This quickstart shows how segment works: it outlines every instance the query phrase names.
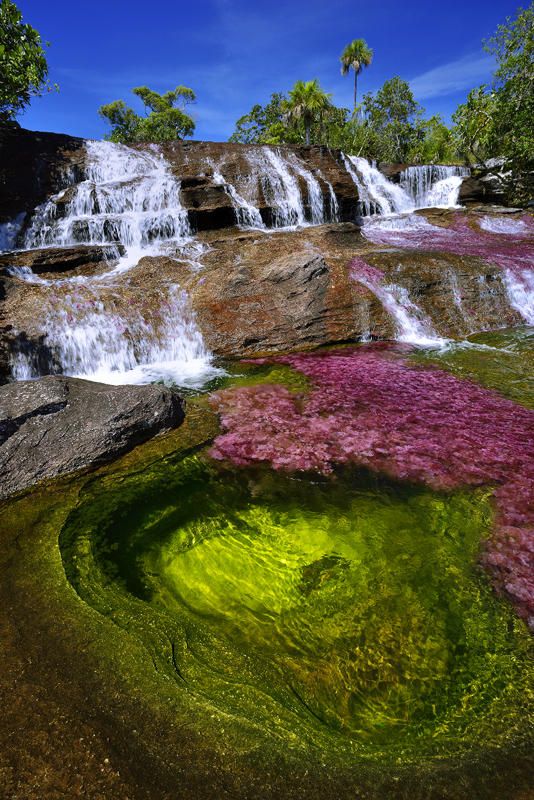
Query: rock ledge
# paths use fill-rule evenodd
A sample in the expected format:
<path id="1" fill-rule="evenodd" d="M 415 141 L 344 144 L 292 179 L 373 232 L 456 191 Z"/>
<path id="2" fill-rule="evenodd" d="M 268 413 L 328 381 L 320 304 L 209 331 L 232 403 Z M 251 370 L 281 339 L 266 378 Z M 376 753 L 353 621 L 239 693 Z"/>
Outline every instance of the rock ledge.
<path id="1" fill-rule="evenodd" d="M 110 386 L 62 376 L 48 376 L 38 380 L 23 381 L 0 387 L 0 498 L 4 498 L 45 479 L 62 475 L 109 461 L 160 432 L 180 425 L 184 418 L 184 403 L 175 391 L 161 386 Z"/>

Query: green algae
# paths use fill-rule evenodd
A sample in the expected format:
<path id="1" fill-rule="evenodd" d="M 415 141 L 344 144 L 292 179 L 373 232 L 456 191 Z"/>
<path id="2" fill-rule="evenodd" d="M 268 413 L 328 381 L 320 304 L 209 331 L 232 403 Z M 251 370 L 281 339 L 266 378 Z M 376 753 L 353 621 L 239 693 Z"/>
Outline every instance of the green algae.
<path id="1" fill-rule="evenodd" d="M 146 644 L 157 669 L 172 679 L 176 690 L 207 701 L 246 739 L 242 722 L 246 718 L 252 739 L 279 740 L 294 748 L 320 747 L 342 763 L 351 758 L 411 761 L 415 758 L 456 756 L 481 747 L 487 751 L 521 741 L 527 734 L 532 681 L 529 633 L 505 602 L 497 600 L 476 565 L 480 543 L 491 523 L 491 508 L 485 491 L 442 495 L 349 471 L 326 481 L 295 480 L 265 471 L 221 472 L 198 454 L 171 458 L 115 485 L 90 484 L 62 531 L 61 545 L 67 577 L 85 601 Z"/>
<path id="2" fill-rule="evenodd" d="M 534 408 L 534 329 L 527 327 L 482 333 L 471 336 L 468 341 L 454 344 L 441 350 L 420 350 L 412 357 L 422 364 L 432 363 L 453 373 L 458 377 L 471 380 L 496 391 L 529 408 Z"/>

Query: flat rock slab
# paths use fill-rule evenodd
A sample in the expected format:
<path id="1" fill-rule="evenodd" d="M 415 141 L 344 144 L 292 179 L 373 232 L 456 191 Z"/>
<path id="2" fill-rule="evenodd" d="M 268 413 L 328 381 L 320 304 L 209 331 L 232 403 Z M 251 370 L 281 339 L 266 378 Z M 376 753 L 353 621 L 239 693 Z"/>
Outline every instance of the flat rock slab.
<path id="1" fill-rule="evenodd" d="M 125 251 L 124 246 L 119 245 L 81 245 L 69 247 L 51 247 L 29 250 L 9 252 L 0 254 L 0 271 L 4 272 L 11 267 L 29 267 L 35 274 L 60 273 L 87 268 L 103 263 L 107 263 L 111 266 L 117 263 L 117 254 L 123 255 Z"/>
<path id="2" fill-rule="evenodd" d="M 63 376 L 48 376 L 38 380 L 22 381 L 0 387 L 0 498 L 4 498 L 42 480 L 62 475 L 109 461 L 160 432 L 179 426 L 184 418 L 184 403 L 175 391 L 161 386 L 111 386 Z"/>

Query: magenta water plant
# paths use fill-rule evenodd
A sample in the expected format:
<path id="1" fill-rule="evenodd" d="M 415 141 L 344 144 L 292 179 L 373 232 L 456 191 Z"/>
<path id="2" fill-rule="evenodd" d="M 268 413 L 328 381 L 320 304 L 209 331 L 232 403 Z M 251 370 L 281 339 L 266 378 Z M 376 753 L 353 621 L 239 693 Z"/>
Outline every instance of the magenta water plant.
<path id="1" fill-rule="evenodd" d="M 441 492 L 464 486 L 494 486 L 495 520 L 492 537 L 486 544 L 483 561 L 492 573 L 496 588 L 510 597 L 520 615 L 534 623 L 534 412 L 472 382 L 461 380 L 439 369 L 416 367 L 397 355 L 386 345 L 313 354 L 301 354 L 273 359 L 298 371 L 307 377 L 313 387 L 308 394 L 295 394 L 283 386 L 262 385 L 222 391 L 211 400 L 220 415 L 224 432 L 213 442 L 212 457 L 244 466 L 267 462 L 276 470 L 330 474 L 340 465 L 353 464 L 404 481 L 422 483 Z"/>
<path id="2" fill-rule="evenodd" d="M 446 227 L 429 224 L 424 217 L 414 216 L 392 220 L 376 218 L 363 227 L 363 235 L 373 243 L 403 248 L 429 250 L 451 253 L 462 256 L 477 256 L 517 275 L 522 275 L 525 270 L 534 269 L 534 220 L 529 215 L 523 215 L 518 219 L 511 221 L 496 218 L 498 222 L 492 222 L 491 218 L 483 217 L 478 225 L 464 212 L 460 211 L 451 216 Z M 507 229 L 510 235 L 502 235 Z"/>

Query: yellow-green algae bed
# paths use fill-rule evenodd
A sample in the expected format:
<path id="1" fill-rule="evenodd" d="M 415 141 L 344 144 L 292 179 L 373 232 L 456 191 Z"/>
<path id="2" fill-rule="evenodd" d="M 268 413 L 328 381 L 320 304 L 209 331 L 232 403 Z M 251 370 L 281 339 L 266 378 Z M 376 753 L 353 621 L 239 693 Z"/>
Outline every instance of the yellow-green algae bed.
<path id="1" fill-rule="evenodd" d="M 202 397 L 190 400 L 188 419 L 182 429 L 143 446 L 111 466 L 88 475 L 54 484 L 3 506 L 3 523 L 22 531 L 4 554 L 2 571 L 11 576 L 5 588 L 21 598 L 22 614 L 48 641 L 41 655 L 81 683 L 90 713 L 118 738 L 120 753 L 152 770 L 154 782 L 184 797 L 391 798 L 527 798 L 532 787 L 533 662 L 531 633 L 506 600 L 497 597 L 477 559 L 493 522 L 490 488 L 440 492 L 345 467 L 329 477 L 280 474 L 266 468 L 236 469 L 209 459 L 209 443 L 218 428 Z M 246 366 L 228 383 L 281 382 L 300 392 L 306 385 L 288 369 Z"/>

